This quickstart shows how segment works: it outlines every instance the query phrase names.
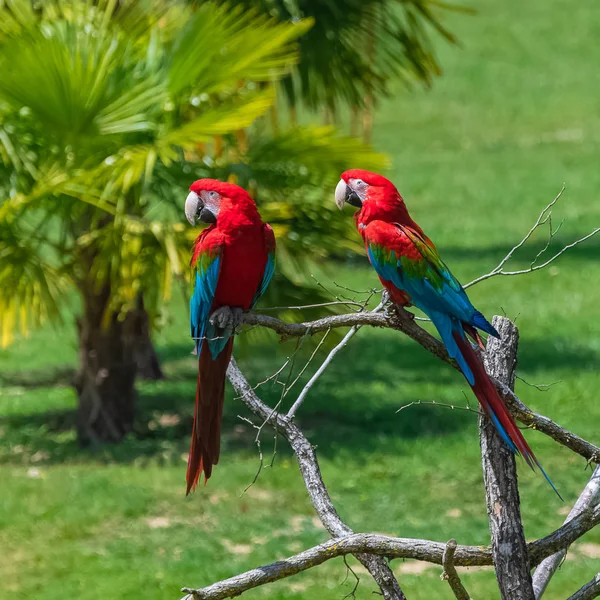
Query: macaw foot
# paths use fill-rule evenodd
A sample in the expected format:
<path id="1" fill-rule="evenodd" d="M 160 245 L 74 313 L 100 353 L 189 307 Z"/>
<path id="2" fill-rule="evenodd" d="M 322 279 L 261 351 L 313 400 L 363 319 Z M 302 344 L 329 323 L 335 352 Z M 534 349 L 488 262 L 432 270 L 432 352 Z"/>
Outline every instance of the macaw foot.
<path id="1" fill-rule="evenodd" d="M 209 322 L 218 329 L 223 330 L 228 329 L 235 333 L 237 329 L 241 326 L 243 319 L 243 309 L 235 307 L 223 306 L 213 312 L 209 318 Z"/>
<path id="2" fill-rule="evenodd" d="M 414 313 L 410 312 L 402 305 L 392 303 L 385 308 L 384 314 L 388 319 L 399 318 L 403 318 L 411 320 L 414 320 L 415 316 Z"/>

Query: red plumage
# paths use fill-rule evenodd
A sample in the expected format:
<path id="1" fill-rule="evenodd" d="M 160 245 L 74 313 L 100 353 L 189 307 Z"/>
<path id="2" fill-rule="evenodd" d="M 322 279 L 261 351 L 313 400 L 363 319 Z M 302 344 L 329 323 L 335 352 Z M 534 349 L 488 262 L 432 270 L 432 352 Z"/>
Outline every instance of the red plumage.
<path id="1" fill-rule="evenodd" d="M 481 313 L 474 308 L 460 284 L 442 261 L 434 245 L 410 216 L 400 194 L 392 182 L 380 175 L 354 168 L 341 174 L 342 187 L 336 188 L 336 203 L 341 207 L 345 201 L 361 208 L 354 216 L 358 230 L 362 237 L 370 260 L 393 301 L 401 305 L 414 304 L 428 315 L 438 330 L 450 356 L 455 358 L 483 409 L 493 422 L 510 449 L 521 454 L 531 467 L 538 466 L 560 498 L 554 486 L 541 466 L 504 403 L 498 391 L 488 375 L 480 358 L 470 344 L 466 336 L 470 336 L 483 348 L 483 344 L 476 328 L 498 337 L 497 332 Z"/>
<path id="2" fill-rule="evenodd" d="M 191 263 L 205 279 L 202 283 L 204 296 L 198 301 L 195 293 L 192 299 L 192 320 L 195 308 L 204 323 L 192 323 L 192 328 L 205 326 L 209 316 L 219 308 L 226 307 L 248 310 L 253 305 L 265 284 L 264 280 L 269 256 L 274 253 L 275 241 L 271 227 L 262 221 L 254 202 L 247 192 L 238 186 L 214 180 L 204 179 L 194 183 L 190 189 L 197 194 L 207 190 L 219 193 L 218 205 L 210 207 L 217 213 L 216 222 L 202 232 L 194 244 Z M 216 357 L 211 354 L 211 340 L 202 340 L 198 358 L 199 366 L 193 429 L 186 477 L 188 494 L 195 488 L 203 471 L 207 481 L 219 459 L 221 424 L 223 409 L 226 372 L 233 347 L 233 335 Z M 210 265 L 212 260 L 219 259 L 218 277 L 211 272 L 201 272 L 203 259 Z M 214 293 L 210 306 L 203 306 L 209 296 Z"/>

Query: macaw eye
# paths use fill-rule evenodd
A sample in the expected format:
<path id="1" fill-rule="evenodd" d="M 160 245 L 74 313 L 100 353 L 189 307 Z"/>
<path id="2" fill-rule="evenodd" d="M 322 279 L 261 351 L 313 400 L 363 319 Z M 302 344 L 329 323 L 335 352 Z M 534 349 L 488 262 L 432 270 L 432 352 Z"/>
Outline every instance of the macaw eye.
<path id="1" fill-rule="evenodd" d="M 218 199 L 219 196 L 217 192 L 215 191 L 210 191 L 209 194 L 208 193 L 210 199 L 214 200 Z"/>

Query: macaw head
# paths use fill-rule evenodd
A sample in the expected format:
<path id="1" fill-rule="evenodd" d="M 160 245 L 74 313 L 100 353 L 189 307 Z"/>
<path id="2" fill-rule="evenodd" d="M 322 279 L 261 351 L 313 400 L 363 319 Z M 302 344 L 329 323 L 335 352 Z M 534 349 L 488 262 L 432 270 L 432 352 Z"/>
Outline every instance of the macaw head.
<path id="1" fill-rule="evenodd" d="M 365 170 L 357 169 L 352 169 L 342 173 L 340 181 L 336 187 L 335 192 L 335 200 L 338 208 L 343 209 L 345 202 L 362 210 L 364 203 L 372 203 L 378 201 L 392 203 L 399 200 L 402 201 L 398 192 L 393 183 L 383 176 Z"/>
<path id="2" fill-rule="evenodd" d="M 195 225 L 199 222 L 208 223 L 217 223 L 219 216 L 232 211 L 241 212 L 251 211 L 256 212 L 256 205 L 247 192 L 239 186 L 213 179 L 206 178 L 195 181 L 190 187 L 190 191 L 185 202 L 185 215 L 190 224 Z"/>
<path id="3" fill-rule="evenodd" d="M 347 203 L 360 209 L 355 216 L 357 223 L 365 225 L 374 220 L 382 220 L 388 222 L 400 222 L 420 230 L 411 218 L 400 194 L 392 182 L 383 176 L 362 169 L 353 169 L 344 172 L 335 190 L 335 201 L 340 211 Z"/>

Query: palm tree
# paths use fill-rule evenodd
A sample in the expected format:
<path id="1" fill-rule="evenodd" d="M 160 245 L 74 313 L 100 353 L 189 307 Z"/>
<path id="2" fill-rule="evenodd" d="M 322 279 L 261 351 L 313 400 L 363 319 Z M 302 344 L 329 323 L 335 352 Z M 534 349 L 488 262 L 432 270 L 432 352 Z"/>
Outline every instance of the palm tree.
<path id="1" fill-rule="evenodd" d="M 351 158 L 380 169 L 385 161 L 356 142 L 337 138 L 330 129 L 295 129 L 274 138 L 267 135 L 260 118 L 276 100 L 273 86 L 298 60 L 296 40 L 312 26 L 310 19 L 281 24 L 252 11 L 204 2 L 194 9 L 180 4 L 138 0 L 47 1 L 34 10 L 28 0 L 0 0 L 0 194 L 0 325 L 3 343 L 8 343 L 18 325 L 23 332 L 45 318 L 60 319 L 63 300 L 75 291 L 82 307 L 77 329 L 81 359 L 75 383 L 79 400 L 78 432 L 81 443 L 118 441 L 132 429 L 134 416 L 135 347 L 143 315 L 153 318 L 171 294 L 173 281 L 185 281 L 191 232 L 181 223 L 181 200 L 191 180 L 213 174 L 235 177 L 260 190 L 259 199 L 268 201 L 284 255 L 292 257 L 296 238 L 290 235 L 290 224 L 301 218 L 294 205 L 282 206 L 281 186 L 287 181 L 313 191 Z M 288 279 L 297 278 L 297 260 L 282 260 Z M 322 194 L 306 196 L 313 206 L 322 205 Z"/>
<path id="2" fill-rule="evenodd" d="M 370 144 L 373 105 L 380 98 L 390 94 L 390 83 L 401 81 L 408 85 L 416 83 L 427 85 L 441 72 L 429 35 L 434 32 L 453 44 L 456 39 L 442 22 L 443 13 L 449 11 L 472 12 L 462 7 L 437 0 L 344 0 L 324 2 L 317 0 L 244 0 L 244 5 L 257 7 L 265 13 L 275 16 L 282 22 L 311 17 L 316 23 L 299 41 L 301 61 L 287 76 L 281 80 L 294 122 L 298 106 L 303 106 L 313 111 L 324 110 L 325 121 L 330 121 L 344 108 L 349 108 L 354 122 L 361 111 L 364 116 L 363 135 Z M 357 123 L 353 123 L 350 130 L 358 134 Z"/>

